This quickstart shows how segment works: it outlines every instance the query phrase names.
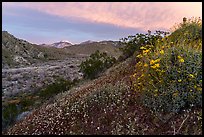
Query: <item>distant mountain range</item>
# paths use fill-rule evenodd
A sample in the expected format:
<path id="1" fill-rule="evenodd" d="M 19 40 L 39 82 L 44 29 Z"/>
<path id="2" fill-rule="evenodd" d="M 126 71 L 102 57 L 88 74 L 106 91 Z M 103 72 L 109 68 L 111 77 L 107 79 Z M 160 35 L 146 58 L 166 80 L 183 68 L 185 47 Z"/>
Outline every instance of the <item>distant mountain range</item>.
<path id="1" fill-rule="evenodd" d="M 124 46 L 119 43 L 119 41 L 102 41 L 98 42 L 89 40 L 81 43 L 79 44 L 72 44 L 71 42 L 67 41 L 62 41 L 51 44 L 40 44 L 42 45 L 33 44 L 25 40 L 24 40 L 17 38 L 11 34 L 6 31 L 2 31 L 2 68 L 9 68 L 27 66 L 36 63 L 38 63 L 51 60 L 60 60 L 65 59 L 71 56 L 79 57 L 80 56 L 87 57 L 91 54 L 98 50 L 101 52 L 105 52 L 110 55 L 116 57 L 116 58 L 120 56 L 121 54 L 119 47 Z"/>
<path id="2" fill-rule="evenodd" d="M 119 41 L 101 41 L 97 42 L 93 41 L 87 41 L 85 42 L 81 42 L 83 43 L 73 45 L 68 47 L 65 47 L 64 50 L 68 53 L 74 53 L 80 55 L 89 55 L 93 53 L 97 50 L 99 50 L 101 52 L 105 52 L 109 55 L 113 56 L 117 58 L 121 55 L 121 50 L 120 52 L 119 47 L 124 46 L 120 44 Z"/>
<path id="3" fill-rule="evenodd" d="M 40 46 L 50 47 L 61 48 L 68 47 L 73 45 L 71 42 L 63 40 L 63 41 L 58 42 L 51 44 L 41 44 Z"/>
<path id="4" fill-rule="evenodd" d="M 104 45 L 108 44 L 106 45 L 110 45 L 110 44 L 114 46 L 119 46 L 118 41 L 98 41 L 100 42 L 89 40 L 82 42 L 79 44 L 73 44 L 70 42 L 65 40 L 61 40 L 63 41 L 52 43 L 54 44 L 40 44 L 40 46 L 49 47 L 61 48 L 65 48 L 76 45 L 81 45 L 94 44 L 92 43 L 96 44 L 99 43 Z"/>
<path id="5" fill-rule="evenodd" d="M 80 43 L 81 45 L 84 44 L 88 44 L 96 42 L 97 41 L 87 40 L 89 41 L 85 41 Z"/>

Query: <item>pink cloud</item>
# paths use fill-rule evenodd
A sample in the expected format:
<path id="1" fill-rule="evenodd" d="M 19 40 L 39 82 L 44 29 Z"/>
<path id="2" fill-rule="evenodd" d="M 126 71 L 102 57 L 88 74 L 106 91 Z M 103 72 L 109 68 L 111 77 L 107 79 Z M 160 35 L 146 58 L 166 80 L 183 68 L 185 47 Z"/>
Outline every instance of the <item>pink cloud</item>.
<path id="1" fill-rule="evenodd" d="M 64 2 L 50 3 L 44 2 L 34 3 L 18 2 L 12 3 L 8 3 L 3 3 L 3 6 L 9 6 L 14 7 L 18 6 L 28 8 L 49 14 L 59 16 L 64 18 L 68 18 L 77 19 L 80 21 L 86 21 L 112 24 L 120 27 L 139 28 L 143 30 L 153 30 L 158 29 L 162 27 L 168 29 L 169 29 L 176 23 L 181 22 L 183 17 L 190 17 L 194 16 L 198 17 L 202 17 L 202 2 L 179 2 L 131 2 L 84 2 Z"/>

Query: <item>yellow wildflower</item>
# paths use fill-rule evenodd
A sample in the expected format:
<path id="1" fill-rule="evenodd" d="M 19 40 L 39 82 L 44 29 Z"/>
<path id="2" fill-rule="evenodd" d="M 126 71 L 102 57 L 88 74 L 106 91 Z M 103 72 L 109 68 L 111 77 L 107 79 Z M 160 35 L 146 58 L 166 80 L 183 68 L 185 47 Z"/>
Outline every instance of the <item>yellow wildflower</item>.
<path id="1" fill-rule="evenodd" d="M 157 64 L 154 65 L 158 68 L 159 66 L 160 68 L 160 64 L 157 63 Z"/>
<path id="2" fill-rule="evenodd" d="M 180 56 L 178 56 L 179 62 L 183 63 L 184 61 L 184 59 Z"/>
<path id="3" fill-rule="evenodd" d="M 163 49 L 164 49 L 164 46 L 160 47 Z"/>
<path id="4" fill-rule="evenodd" d="M 143 56 L 140 54 L 135 57 L 141 58 Z"/>
<path id="5" fill-rule="evenodd" d="M 136 77 L 136 73 L 132 76 L 135 77 Z"/>
<path id="6" fill-rule="evenodd" d="M 184 61 L 184 59 L 179 59 L 179 62 L 183 63 Z"/>
<path id="7" fill-rule="evenodd" d="M 155 69 L 157 67 L 155 66 L 151 66 L 151 68 Z"/>
<path id="8" fill-rule="evenodd" d="M 142 46 L 142 47 L 139 48 L 143 50 L 144 49 L 146 49 L 146 48 Z"/>
<path id="9" fill-rule="evenodd" d="M 192 78 L 194 78 L 196 77 L 192 74 L 190 74 L 188 75 Z"/>
<path id="10" fill-rule="evenodd" d="M 150 61 L 150 65 L 151 65 L 155 63 L 160 62 L 160 59 L 155 59 L 157 60 L 152 60 Z"/>
<path id="11" fill-rule="evenodd" d="M 181 82 L 183 80 L 179 79 L 178 82 Z"/>
<path id="12" fill-rule="evenodd" d="M 154 60 L 151 60 L 150 63 L 150 65 L 154 64 Z"/>
<path id="13" fill-rule="evenodd" d="M 164 50 L 162 50 L 161 49 L 160 54 L 164 54 Z"/>
<path id="14" fill-rule="evenodd" d="M 147 64 L 145 62 L 144 67 L 147 67 L 149 65 Z"/>
<path id="15" fill-rule="evenodd" d="M 184 61 L 184 59 L 179 59 L 179 62 L 183 63 Z"/>
<path id="16" fill-rule="evenodd" d="M 155 62 L 160 62 L 160 59 L 156 59 L 158 60 L 155 60 Z"/>
<path id="17" fill-rule="evenodd" d="M 162 70 L 160 71 L 163 73 L 166 71 Z"/>
<path id="18" fill-rule="evenodd" d="M 181 59 L 182 57 L 178 55 L 178 59 Z"/>
<path id="19" fill-rule="evenodd" d="M 154 69 L 156 68 L 159 68 L 160 66 L 160 64 L 156 63 L 158 64 L 156 64 L 152 66 L 150 67 Z"/>
<path id="20" fill-rule="evenodd" d="M 145 54 L 149 52 L 151 50 L 143 50 L 143 54 Z"/>
<path id="21" fill-rule="evenodd" d="M 136 68 L 137 66 L 141 66 L 142 64 L 142 62 L 140 61 L 136 64 Z"/>

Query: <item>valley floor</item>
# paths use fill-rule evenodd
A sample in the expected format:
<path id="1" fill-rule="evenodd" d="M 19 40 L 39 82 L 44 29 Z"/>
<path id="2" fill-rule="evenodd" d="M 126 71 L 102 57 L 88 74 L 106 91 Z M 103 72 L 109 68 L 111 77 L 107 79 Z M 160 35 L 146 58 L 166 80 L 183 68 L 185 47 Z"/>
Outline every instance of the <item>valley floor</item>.
<path id="1" fill-rule="evenodd" d="M 80 79 L 81 77 L 82 79 L 82 75 L 79 71 L 79 67 L 80 63 L 85 59 L 82 58 L 71 58 L 64 60 L 52 61 L 27 67 L 20 68 L 2 69 L 2 86 L 3 98 L 15 95 L 20 92 L 30 92 L 45 85 L 53 82 L 55 77 L 61 77 L 65 79 L 69 79 L 72 80 L 76 78 Z"/>

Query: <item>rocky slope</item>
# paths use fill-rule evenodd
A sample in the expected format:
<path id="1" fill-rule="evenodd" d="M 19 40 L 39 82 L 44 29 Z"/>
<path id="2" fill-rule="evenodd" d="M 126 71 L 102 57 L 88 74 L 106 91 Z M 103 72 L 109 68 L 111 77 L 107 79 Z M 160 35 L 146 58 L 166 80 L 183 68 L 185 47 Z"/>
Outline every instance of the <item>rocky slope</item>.
<path id="1" fill-rule="evenodd" d="M 9 68 L 24 67 L 32 65 L 32 64 L 41 63 L 51 60 L 63 60 L 70 57 L 88 56 L 98 50 L 101 52 L 104 52 L 117 58 L 121 55 L 121 51 L 120 53 L 119 48 L 121 45 L 118 41 L 102 41 L 98 42 L 88 41 L 84 43 L 80 44 L 76 44 L 74 45 L 69 42 L 65 41 L 62 41 L 54 43 L 50 45 L 45 44 L 39 45 L 33 44 L 21 39 L 19 39 L 12 35 L 6 31 L 2 31 L 2 68 Z"/>
<path id="2" fill-rule="evenodd" d="M 83 42 L 85 43 L 78 44 L 68 47 L 66 47 L 64 48 L 66 52 L 70 54 L 73 53 L 81 55 L 89 55 L 93 53 L 97 50 L 99 50 L 101 52 L 105 52 L 109 55 L 113 56 L 117 58 L 122 54 L 120 50 L 119 51 L 119 47 L 124 46 L 120 44 L 119 41 L 105 41 L 95 42 L 91 42 L 87 41 L 89 42 Z"/>
<path id="3" fill-rule="evenodd" d="M 49 84 L 53 82 L 55 77 L 61 77 L 65 79 L 73 80 L 74 79 L 78 79 L 82 78 L 82 74 L 79 71 L 79 67 L 80 63 L 86 58 L 70 58 L 66 60 L 56 61 L 51 61 L 43 63 L 38 65 L 34 65 L 27 67 L 20 68 L 6 69 L 2 69 L 2 89 L 3 97 L 1 98 L 6 98 L 15 95 L 20 92 L 31 92 L 39 88 Z"/>
<path id="4" fill-rule="evenodd" d="M 34 44 L 33 44 L 21 39 L 19 39 L 10 34 L 6 31 L 2 31 L 2 68 L 7 68 L 22 67 L 32 65 L 30 64 L 40 63 L 51 60 L 64 59 L 67 57 L 69 57 L 69 54 L 65 53 L 63 50 L 55 48 L 49 47 L 44 47 Z"/>

